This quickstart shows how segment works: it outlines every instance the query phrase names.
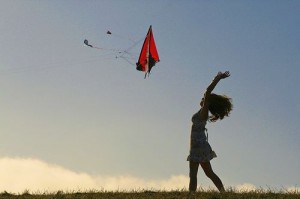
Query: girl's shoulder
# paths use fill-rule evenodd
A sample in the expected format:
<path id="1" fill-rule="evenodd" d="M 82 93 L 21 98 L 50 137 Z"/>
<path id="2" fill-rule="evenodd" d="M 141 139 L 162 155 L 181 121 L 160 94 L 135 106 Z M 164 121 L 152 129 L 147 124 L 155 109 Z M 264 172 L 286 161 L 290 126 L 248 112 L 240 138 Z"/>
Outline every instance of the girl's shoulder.
<path id="1" fill-rule="evenodd" d="M 205 120 L 201 120 L 200 118 L 200 114 L 201 108 L 199 111 L 195 113 L 192 117 L 192 122 L 195 123 L 200 124 L 200 123 L 204 125 L 205 125 L 207 121 Z"/>

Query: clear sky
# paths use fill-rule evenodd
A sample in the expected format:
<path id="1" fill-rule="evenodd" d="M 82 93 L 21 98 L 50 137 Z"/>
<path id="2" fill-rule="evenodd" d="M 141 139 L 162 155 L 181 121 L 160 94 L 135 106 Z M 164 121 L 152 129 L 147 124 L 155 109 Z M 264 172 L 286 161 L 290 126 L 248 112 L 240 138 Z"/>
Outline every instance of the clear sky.
<path id="1" fill-rule="evenodd" d="M 199 103 L 204 91 L 218 71 L 230 70 L 231 77 L 220 82 L 213 92 L 229 95 L 233 99 L 234 109 L 230 117 L 216 123 L 208 123 L 209 142 L 218 155 L 211 165 L 227 187 L 247 186 L 279 189 L 283 188 L 299 187 L 300 183 L 300 119 L 300 92 L 298 78 L 300 74 L 300 1 L 292 0 L 287 1 L 267 0 L 224 1 L 128 0 L 71 1 L 49 0 L 38 1 L 2 0 L 0 4 L 0 145 L 0 192 L 4 190 L 18 192 L 25 190 L 88 189 L 115 189 L 160 187 L 171 188 L 186 188 L 188 180 L 188 164 L 186 160 L 189 150 L 189 140 L 192 116 L 199 108 Z M 136 71 L 135 66 L 120 58 L 117 52 L 93 49 L 83 45 L 83 40 L 88 39 L 90 43 L 105 48 L 128 49 L 134 59 L 129 61 L 135 64 L 145 35 L 151 24 L 161 61 L 153 68 L 150 77 L 145 80 L 143 73 Z M 199 185 L 205 187 L 214 185 L 199 170 Z M 106 35 L 108 29 L 113 35 Z"/>

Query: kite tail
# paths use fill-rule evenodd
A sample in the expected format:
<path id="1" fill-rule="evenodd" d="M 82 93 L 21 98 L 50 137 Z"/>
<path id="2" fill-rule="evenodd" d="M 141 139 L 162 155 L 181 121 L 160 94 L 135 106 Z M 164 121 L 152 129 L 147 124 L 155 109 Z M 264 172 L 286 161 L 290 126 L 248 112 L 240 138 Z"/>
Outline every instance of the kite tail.
<path id="1" fill-rule="evenodd" d="M 146 77 L 148 76 L 149 77 L 150 76 L 150 72 L 149 71 L 145 73 L 144 79 L 148 78 Z"/>

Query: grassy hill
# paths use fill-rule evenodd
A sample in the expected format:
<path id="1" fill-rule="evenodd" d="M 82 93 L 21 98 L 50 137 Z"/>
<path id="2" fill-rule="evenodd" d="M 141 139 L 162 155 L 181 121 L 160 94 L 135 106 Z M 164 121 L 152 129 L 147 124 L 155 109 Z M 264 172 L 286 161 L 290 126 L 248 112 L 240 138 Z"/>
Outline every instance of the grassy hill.
<path id="1" fill-rule="evenodd" d="M 202 192 L 190 193 L 186 191 L 169 191 L 171 192 L 163 191 L 143 191 L 121 192 L 92 191 L 86 192 L 80 192 L 66 193 L 60 191 L 56 193 L 38 193 L 30 194 L 28 190 L 21 194 L 13 194 L 6 192 L 0 193 L 0 199 L 20 198 L 31 199 L 68 199 L 74 198 L 79 199 L 94 199 L 98 198 L 105 199 L 192 199 L 196 198 L 203 199 L 266 199 L 270 198 L 279 199 L 300 199 L 300 192 L 283 192 L 261 191 L 257 191 L 250 192 L 244 193 L 239 193 L 231 191 L 224 193 L 219 193 L 215 191 Z"/>

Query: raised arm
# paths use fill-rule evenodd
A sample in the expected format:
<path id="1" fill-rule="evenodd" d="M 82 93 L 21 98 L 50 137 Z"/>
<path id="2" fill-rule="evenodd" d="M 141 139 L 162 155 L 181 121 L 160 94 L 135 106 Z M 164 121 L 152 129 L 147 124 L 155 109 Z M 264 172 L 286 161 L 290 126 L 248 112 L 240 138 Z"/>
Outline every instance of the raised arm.
<path id="1" fill-rule="evenodd" d="M 207 88 L 205 94 L 210 94 L 213 90 L 219 81 L 222 79 L 229 77 L 230 75 L 229 71 L 227 71 L 223 73 L 222 72 L 218 72 L 218 73 L 215 77 L 211 83 Z"/>
<path id="2" fill-rule="evenodd" d="M 200 119 L 203 120 L 207 120 L 208 118 L 208 104 L 209 96 L 215 87 L 221 79 L 224 79 L 230 76 L 230 72 L 228 71 L 227 71 L 223 73 L 222 72 L 218 72 L 218 73 L 214 78 L 213 80 L 207 88 L 205 93 L 204 94 L 200 115 Z"/>

